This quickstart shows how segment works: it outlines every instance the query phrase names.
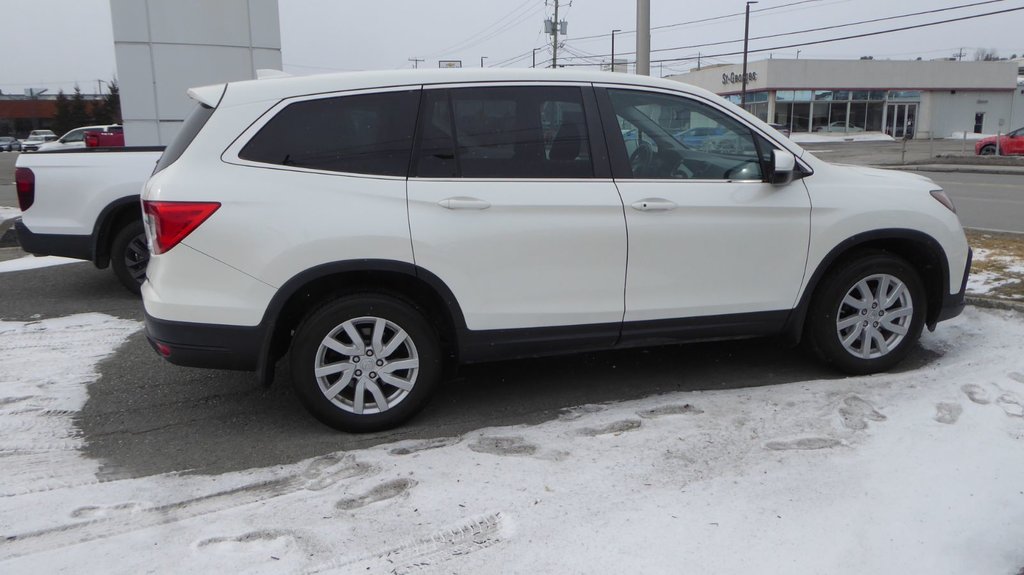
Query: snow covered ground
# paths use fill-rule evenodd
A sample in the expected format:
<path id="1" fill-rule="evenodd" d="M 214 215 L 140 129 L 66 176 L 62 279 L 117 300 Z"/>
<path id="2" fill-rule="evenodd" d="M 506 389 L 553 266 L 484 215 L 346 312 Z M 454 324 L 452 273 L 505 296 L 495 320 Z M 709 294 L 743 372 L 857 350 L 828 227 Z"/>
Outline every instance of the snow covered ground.
<path id="1" fill-rule="evenodd" d="M 97 463 L 82 457 L 72 418 L 85 401 L 87 384 L 97 378 L 96 366 L 141 325 L 96 313 L 29 322 L 0 323 L 0 573 L 289 572 L 372 573 L 839 573 L 1017 574 L 1024 563 L 1024 323 L 1018 313 L 970 308 L 923 339 L 923 346 L 938 356 L 925 367 L 904 373 L 758 387 L 721 391 L 676 393 L 616 404 L 578 406 L 541 425 L 482 429 L 460 437 L 400 443 L 320 457 L 297 464 L 212 476 L 172 474 L 117 480 L 97 480 Z"/>

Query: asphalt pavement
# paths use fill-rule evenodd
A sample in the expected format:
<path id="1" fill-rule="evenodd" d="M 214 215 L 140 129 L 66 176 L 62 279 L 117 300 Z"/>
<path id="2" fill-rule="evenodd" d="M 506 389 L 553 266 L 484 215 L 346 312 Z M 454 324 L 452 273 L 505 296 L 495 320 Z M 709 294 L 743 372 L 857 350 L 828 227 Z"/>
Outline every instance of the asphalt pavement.
<path id="1" fill-rule="evenodd" d="M 799 351 L 769 340 L 704 343 L 467 366 L 443 386 L 427 409 L 403 428 L 383 433 L 352 436 L 329 429 L 308 416 L 292 392 L 286 362 L 279 363 L 275 385 L 264 390 L 249 373 L 178 368 L 163 361 L 149 347 L 140 331 L 99 367 L 101 377 L 89 386 L 89 400 L 74 421 L 86 442 L 85 454 L 103 463 L 103 476 L 113 478 L 172 472 L 215 473 L 289 463 L 318 455 L 401 440 L 454 436 L 485 427 L 539 423 L 557 417 L 567 408 L 587 404 L 627 400 L 670 392 L 750 387 L 840 377 Z M 142 322 L 141 301 L 123 290 L 109 270 L 98 270 L 86 262 L 0 275 L 0 319 L 24 321 L 95 311 Z M 976 181 L 959 174 L 935 174 L 951 192 L 965 219 L 972 210 L 1006 212 L 1013 199 L 1013 176 L 981 176 Z M 934 356 L 919 347 L 900 368 L 907 371 L 934 360 Z M 13 154 L 0 154 L 0 183 L 13 180 Z M 16 205 L 13 186 L 0 184 L 0 205 Z M 863 155 L 870 164 L 877 150 Z M 992 227 L 1006 228 L 1000 219 Z"/>
<path id="2" fill-rule="evenodd" d="M 102 462 L 105 479 L 179 471 L 207 474 L 296 462 L 309 457 L 400 440 L 455 436 L 486 427 L 540 423 L 557 417 L 567 408 L 588 404 L 628 400 L 670 392 L 742 388 L 840 377 L 800 351 L 768 339 L 706 343 L 465 366 L 455 378 L 445 383 L 427 409 L 404 427 L 389 432 L 361 435 L 344 434 L 325 427 L 308 415 L 292 392 L 286 362 L 279 363 L 276 383 L 270 388 L 259 387 L 251 373 L 179 368 L 165 362 L 149 347 L 140 331 L 99 367 L 101 377 L 89 386 L 89 400 L 74 420 L 86 443 L 85 454 Z M 22 321 L 98 311 L 125 319 L 142 320 L 141 302 L 121 288 L 110 272 L 84 263 L 0 274 L 0 319 Z M 933 355 L 919 348 L 900 369 L 912 369 L 933 360 Z"/>

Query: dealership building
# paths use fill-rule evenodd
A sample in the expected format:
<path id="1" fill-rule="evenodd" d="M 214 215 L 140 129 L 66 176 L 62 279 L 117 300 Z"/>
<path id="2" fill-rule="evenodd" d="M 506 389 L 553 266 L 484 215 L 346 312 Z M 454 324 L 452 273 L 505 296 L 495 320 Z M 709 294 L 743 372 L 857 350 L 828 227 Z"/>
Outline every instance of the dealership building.
<path id="1" fill-rule="evenodd" d="M 818 132 L 845 133 L 866 131 L 886 133 L 894 137 L 945 138 L 956 132 L 995 134 L 1024 126 L 1024 88 L 1018 81 L 1018 61 L 979 62 L 953 61 L 825 60 L 769 59 L 748 63 L 746 109 L 763 120 L 784 126 L 794 133 Z M 742 65 L 728 64 L 704 67 L 668 78 L 708 89 L 739 104 L 742 87 Z"/>

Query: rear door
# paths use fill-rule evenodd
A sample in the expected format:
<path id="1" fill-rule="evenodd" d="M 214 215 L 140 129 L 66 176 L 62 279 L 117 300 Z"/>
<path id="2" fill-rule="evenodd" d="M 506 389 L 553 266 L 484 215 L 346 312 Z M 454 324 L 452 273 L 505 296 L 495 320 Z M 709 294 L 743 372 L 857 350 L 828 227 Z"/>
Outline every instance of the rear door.
<path id="1" fill-rule="evenodd" d="M 409 215 L 415 263 L 441 278 L 457 298 L 470 331 L 602 324 L 600 346 L 613 344 L 622 320 L 626 255 L 626 232 L 622 204 L 609 172 L 603 143 L 595 147 L 591 136 L 602 137 L 590 85 L 546 84 L 424 87 L 416 155 L 408 184 Z"/>
<path id="2" fill-rule="evenodd" d="M 625 208 L 629 239 L 625 322 L 791 310 L 797 297 L 807 257 L 811 202 L 802 179 L 783 185 L 766 184 L 763 173 L 771 154 L 771 144 L 737 119 L 707 101 L 676 93 L 610 87 L 597 91 L 607 125 L 615 128 L 606 131 L 612 164 Z M 696 129 L 702 137 L 683 139 L 674 135 Z M 617 134 L 637 131 L 640 137 L 627 142 Z"/>

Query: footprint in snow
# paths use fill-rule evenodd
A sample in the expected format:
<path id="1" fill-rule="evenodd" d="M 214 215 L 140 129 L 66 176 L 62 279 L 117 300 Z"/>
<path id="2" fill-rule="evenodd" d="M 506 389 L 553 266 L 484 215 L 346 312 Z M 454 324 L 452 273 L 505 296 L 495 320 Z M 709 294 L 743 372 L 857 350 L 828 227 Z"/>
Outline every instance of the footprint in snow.
<path id="1" fill-rule="evenodd" d="M 786 450 L 815 450 L 832 448 L 842 445 L 841 441 L 831 438 L 810 437 L 791 440 L 783 440 L 771 441 L 765 444 L 766 449 L 781 451 Z"/>
<path id="2" fill-rule="evenodd" d="M 976 384 L 966 384 L 961 387 L 962 392 L 967 396 L 969 400 L 978 405 L 988 405 L 991 401 L 988 392 L 982 387 Z"/>
<path id="3" fill-rule="evenodd" d="M 94 505 L 79 507 L 71 512 L 71 517 L 82 519 L 98 519 L 108 517 L 113 515 L 130 513 L 145 508 L 141 503 L 133 502 L 127 502 L 113 505 Z"/>
<path id="4" fill-rule="evenodd" d="M 475 452 L 501 456 L 528 456 L 537 453 L 537 446 L 528 442 L 524 438 L 517 436 L 486 436 L 479 438 L 475 441 L 469 444 L 469 448 Z"/>
<path id="5" fill-rule="evenodd" d="M 698 415 L 703 414 L 703 410 L 698 409 L 690 404 L 670 404 L 659 406 L 646 410 L 641 411 L 636 414 L 643 418 L 647 419 L 670 415 L 693 414 Z"/>
<path id="6" fill-rule="evenodd" d="M 303 547 L 300 537 L 289 530 L 261 529 L 234 536 L 222 536 L 207 538 L 196 542 L 194 547 L 208 551 L 224 553 L 242 553 L 247 554 L 263 552 L 271 556 L 283 555 L 283 552 Z"/>
<path id="7" fill-rule="evenodd" d="M 839 410 L 843 425 L 849 429 L 854 430 L 862 430 L 867 428 L 867 420 L 879 422 L 887 420 L 886 416 L 877 411 L 873 405 L 865 400 L 855 395 L 851 395 L 843 400 L 843 405 Z"/>
<path id="8" fill-rule="evenodd" d="M 300 475 L 305 481 L 304 489 L 311 491 L 319 491 L 327 488 L 342 480 L 369 474 L 373 469 L 371 465 L 358 461 L 351 455 L 342 457 L 333 454 L 315 458 Z"/>
<path id="9" fill-rule="evenodd" d="M 936 415 L 934 416 L 934 420 L 940 423 L 947 424 L 952 424 L 956 423 L 963 410 L 961 405 L 954 403 L 943 402 L 936 405 Z"/>
<path id="10" fill-rule="evenodd" d="M 451 437 L 447 438 L 436 438 L 412 443 L 399 447 L 394 448 L 389 451 L 390 454 L 398 456 L 407 455 L 423 451 L 445 447 L 457 444 L 461 438 Z"/>
<path id="11" fill-rule="evenodd" d="M 386 482 L 375 487 L 359 497 L 349 498 L 339 500 L 335 505 L 336 508 L 342 510 L 354 510 L 378 502 L 393 499 L 405 495 L 409 490 L 417 485 L 417 481 L 407 478 L 401 478 Z"/>
<path id="12" fill-rule="evenodd" d="M 1008 416 L 1017 417 L 1024 417 L 1024 404 L 1019 397 L 1011 393 L 1005 393 L 1000 395 L 996 402 Z"/>
<path id="13" fill-rule="evenodd" d="M 601 426 L 583 428 L 577 432 L 581 435 L 591 437 L 613 434 L 617 434 L 638 429 L 642 425 L 640 420 L 620 420 Z"/>
<path id="14" fill-rule="evenodd" d="M 561 410 L 558 419 L 562 421 L 571 421 L 576 420 L 588 414 L 601 412 L 607 409 L 605 406 L 593 404 L 586 404 L 588 405 L 577 406 Z"/>

